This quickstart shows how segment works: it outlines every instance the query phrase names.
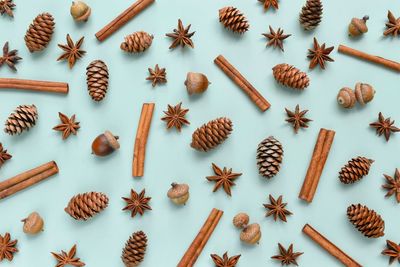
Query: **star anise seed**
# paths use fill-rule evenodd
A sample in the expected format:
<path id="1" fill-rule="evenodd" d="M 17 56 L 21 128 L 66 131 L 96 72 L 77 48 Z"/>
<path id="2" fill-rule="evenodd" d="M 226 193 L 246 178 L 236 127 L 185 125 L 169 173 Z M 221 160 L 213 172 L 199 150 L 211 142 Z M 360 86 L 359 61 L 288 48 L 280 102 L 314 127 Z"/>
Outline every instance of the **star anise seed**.
<path id="1" fill-rule="evenodd" d="M 56 266 L 54 267 L 62 267 L 67 266 L 69 265 L 78 267 L 85 266 L 85 262 L 84 264 L 80 259 L 80 258 L 75 257 L 76 251 L 76 245 L 74 245 L 67 254 L 63 249 L 61 252 L 62 253 L 57 253 L 51 252 L 51 254 L 55 257 L 58 262 Z"/>
<path id="2" fill-rule="evenodd" d="M 126 203 L 126 207 L 122 209 L 125 210 L 130 210 L 131 212 L 131 218 L 135 217 L 136 214 L 140 214 L 141 216 L 144 214 L 145 210 L 152 210 L 148 203 L 151 199 L 151 197 L 145 197 L 145 189 L 142 190 L 139 195 L 135 190 L 131 189 L 130 196 L 129 198 L 123 197 L 122 198 Z"/>
<path id="3" fill-rule="evenodd" d="M 319 64 L 322 69 L 325 69 L 325 63 L 326 61 L 330 62 L 334 62 L 334 61 L 329 55 L 332 51 L 334 48 L 334 46 L 328 47 L 327 49 L 325 43 L 320 46 L 316 38 L 314 37 L 313 49 L 308 49 L 309 52 L 307 57 L 312 60 L 311 61 L 308 68 L 312 69 L 317 65 Z"/>
<path id="4" fill-rule="evenodd" d="M 299 105 L 296 105 L 295 110 L 296 111 L 290 111 L 289 109 L 285 108 L 288 118 L 286 120 L 287 122 L 292 124 L 293 126 L 294 131 L 297 135 L 299 129 L 302 128 L 308 128 L 308 123 L 312 121 L 312 120 L 305 117 L 305 114 L 309 111 L 307 110 L 300 111 Z"/>
<path id="5" fill-rule="evenodd" d="M 85 37 L 81 37 L 78 42 L 74 43 L 69 34 L 66 35 L 67 43 L 66 45 L 58 44 L 58 45 L 64 52 L 57 60 L 57 61 L 64 60 L 68 60 L 70 70 L 73 67 L 76 61 L 77 60 L 81 58 L 85 55 L 86 51 L 80 49 L 83 43 Z"/>
<path id="6" fill-rule="evenodd" d="M 76 135 L 78 130 L 80 127 L 80 122 L 77 122 L 75 121 L 76 117 L 74 114 L 71 118 L 69 118 L 64 114 L 60 112 L 59 113 L 59 117 L 61 121 L 61 123 L 54 127 L 53 126 L 53 130 L 63 132 L 62 134 L 62 138 L 63 140 L 67 139 L 70 135 L 71 133 L 75 135 Z"/>
<path id="7" fill-rule="evenodd" d="M 388 13 L 387 18 L 388 16 L 388 21 L 386 24 L 387 29 L 385 30 L 383 34 L 386 36 L 391 35 L 395 37 L 400 33 L 400 18 L 395 18 L 392 12 L 389 9 Z"/>
<path id="8" fill-rule="evenodd" d="M 152 82 L 152 86 L 154 87 L 158 84 L 161 83 L 165 83 L 167 82 L 166 75 L 166 69 L 164 68 L 159 68 L 159 66 L 160 65 L 156 64 L 154 69 L 148 67 L 149 75 L 146 79 Z"/>
<path id="9" fill-rule="evenodd" d="M 388 197 L 395 195 L 395 197 L 398 203 L 400 203 L 400 171 L 396 168 L 395 172 L 394 177 L 384 174 L 384 176 L 386 179 L 386 184 L 382 185 L 383 188 L 389 191 L 387 193 L 385 196 Z"/>
<path id="10" fill-rule="evenodd" d="M 378 121 L 371 123 L 370 122 L 370 127 L 375 128 L 378 135 L 379 136 L 384 135 L 387 142 L 388 141 L 389 141 L 391 134 L 391 133 L 395 133 L 400 131 L 400 129 L 393 125 L 395 123 L 394 119 L 392 122 L 390 117 L 386 118 L 386 120 L 381 112 L 379 112 L 378 119 Z"/>
<path id="11" fill-rule="evenodd" d="M 230 257 L 229 258 L 227 252 L 225 252 L 222 258 L 216 254 L 212 254 L 210 255 L 216 267 L 235 267 L 238 262 L 241 255 L 237 255 Z"/>
<path id="12" fill-rule="evenodd" d="M 196 33 L 194 32 L 189 33 L 189 32 L 191 25 L 190 23 L 185 29 L 182 22 L 180 18 L 178 21 L 178 28 L 174 29 L 172 33 L 167 33 L 166 36 L 171 38 L 174 39 L 169 49 L 172 49 L 180 45 L 181 47 L 190 46 L 191 48 L 195 48 L 194 47 L 193 41 L 191 39 L 191 37 Z"/>
<path id="13" fill-rule="evenodd" d="M 277 201 L 271 194 L 269 196 L 270 204 L 263 204 L 265 208 L 269 210 L 266 215 L 266 217 L 273 215 L 275 222 L 278 218 L 281 220 L 285 222 L 287 222 L 286 216 L 288 216 L 294 214 L 286 209 L 287 203 L 282 203 L 282 195 L 280 195 Z"/>
<path id="14" fill-rule="evenodd" d="M 299 256 L 303 254 L 303 252 L 293 252 L 293 244 L 291 244 L 287 251 L 279 242 L 278 245 L 280 253 L 281 254 L 273 256 L 270 258 L 281 261 L 281 264 L 284 265 L 288 265 L 293 264 L 297 266 L 298 266 L 297 259 Z"/>
<path id="15" fill-rule="evenodd" d="M 216 191 L 222 186 L 225 192 L 230 196 L 231 196 L 231 187 L 235 185 L 234 180 L 238 178 L 238 177 L 242 175 L 242 173 L 233 173 L 231 168 L 229 169 L 228 170 L 225 166 L 223 169 L 219 168 L 216 164 L 212 163 L 212 167 L 215 174 L 214 176 L 208 176 L 205 178 L 209 181 L 212 181 L 217 182 L 216 183 L 213 190 L 214 193 Z"/>
<path id="16" fill-rule="evenodd" d="M 290 34 L 283 34 L 284 30 L 280 28 L 279 27 L 277 31 L 274 31 L 270 25 L 269 27 L 270 33 L 263 33 L 262 35 L 266 37 L 269 40 L 267 44 L 265 45 L 269 46 L 278 47 L 282 50 L 280 51 L 284 51 L 283 44 L 283 40 L 284 40 L 292 35 Z"/>

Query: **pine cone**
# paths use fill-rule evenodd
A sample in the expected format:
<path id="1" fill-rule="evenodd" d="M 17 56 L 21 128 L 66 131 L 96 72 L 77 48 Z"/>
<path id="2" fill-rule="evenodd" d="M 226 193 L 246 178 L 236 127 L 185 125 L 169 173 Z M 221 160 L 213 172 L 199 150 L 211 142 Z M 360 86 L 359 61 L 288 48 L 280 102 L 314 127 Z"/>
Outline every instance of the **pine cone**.
<path id="1" fill-rule="evenodd" d="M 257 151 L 257 164 L 259 169 L 259 173 L 263 176 L 269 179 L 276 175 L 279 172 L 281 163 L 283 158 L 283 148 L 281 143 L 276 139 L 272 135 L 262 141 L 258 146 Z"/>
<path id="2" fill-rule="evenodd" d="M 353 204 L 348 207 L 347 211 L 347 215 L 351 223 L 362 233 L 369 238 L 376 238 L 380 237 L 384 235 L 384 229 L 385 227 L 384 222 L 380 215 L 379 215 L 373 210 L 371 210 L 367 207 L 360 204 L 355 205 Z"/>
<path id="3" fill-rule="evenodd" d="M 47 46 L 51 39 L 54 31 L 54 27 L 55 23 L 52 15 L 48 13 L 42 13 L 37 16 L 30 25 L 27 31 L 24 39 L 27 47 L 31 53 L 43 50 Z"/>
<path id="4" fill-rule="evenodd" d="M 307 0 L 306 4 L 303 6 L 300 14 L 299 17 L 300 24 L 302 25 L 305 30 L 311 30 L 317 27 L 321 21 L 322 17 L 323 6 L 322 5 L 321 0 Z"/>
<path id="5" fill-rule="evenodd" d="M 95 60 L 90 63 L 86 69 L 87 79 L 87 83 L 89 95 L 91 96 L 94 101 L 101 101 L 105 96 L 107 92 L 109 75 L 107 65 L 103 61 L 99 60 Z"/>
<path id="6" fill-rule="evenodd" d="M 145 233 L 141 231 L 139 231 L 132 234 L 132 235 L 126 243 L 125 247 L 123 250 L 121 258 L 126 267 L 134 267 L 139 265 L 143 260 L 145 255 L 147 244 L 147 237 Z"/>
<path id="7" fill-rule="evenodd" d="M 295 89 L 303 90 L 304 88 L 308 87 L 309 83 L 309 79 L 306 73 L 302 72 L 298 69 L 293 66 L 288 64 L 283 63 L 277 65 L 272 69 L 273 71 L 274 78 L 275 78 L 277 82 L 285 86 Z"/>
<path id="8" fill-rule="evenodd" d="M 20 134 L 25 130 L 29 131 L 28 130 L 35 125 L 37 118 L 38 120 L 38 115 L 36 106 L 32 104 L 33 105 L 21 105 L 17 107 L 13 113 L 11 113 L 5 123 L 5 127 L 4 131 L 9 135 Z"/>
<path id="9" fill-rule="evenodd" d="M 72 197 L 64 211 L 68 213 L 68 214 L 76 220 L 83 220 L 85 221 L 100 212 L 107 207 L 108 203 L 108 198 L 105 194 L 96 192 L 86 192 L 88 193 L 79 194 Z"/>
<path id="10" fill-rule="evenodd" d="M 237 8 L 230 6 L 229 7 L 225 7 L 219 10 L 219 21 L 223 24 L 225 28 L 232 30 L 234 32 L 242 34 L 243 33 L 249 30 L 249 24 L 246 18 L 241 11 L 240 12 Z"/>
<path id="11" fill-rule="evenodd" d="M 371 164 L 375 161 L 364 157 L 358 157 L 352 159 L 343 167 L 339 173 L 339 178 L 342 183 L 348 184 L 353 183 L 359 180 L 364 176 L 368 174 Z"/>
<path id="12" fill-rule="evenodd" d="M 151 46 L 153 38 L 155 38 L 151 35 L 145 32 L 141 31 L 139 31 L 125 37 L 125 41 L 121 43 L 121 44 L 120 48 L 125 51 L 131 53 L 138 53 L 143 52 L 148 48 Z"/>
<path id="13" fill-rule="evenodd" d="M 215 148 L 216 146 L 220 144 L 227 139 L 232 130 L 232 121 L 228 118 L 223 117 L 210 121 L 206 124 L 204 124 L 199 128 L 192 134 L 192 140 L 191 147 L 197 150 L 206 152 L 211 149 Z"/>

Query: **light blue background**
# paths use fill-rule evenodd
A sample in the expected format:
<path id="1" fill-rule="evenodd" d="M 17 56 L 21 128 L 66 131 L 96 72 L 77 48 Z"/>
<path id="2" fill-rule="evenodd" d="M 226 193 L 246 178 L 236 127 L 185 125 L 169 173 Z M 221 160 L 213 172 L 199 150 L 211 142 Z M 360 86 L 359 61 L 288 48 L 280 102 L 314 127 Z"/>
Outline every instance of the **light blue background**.
<path id="1" fill-rule="evenodd" d="M 399 222 L 399 207 L 394 198 L 386 199 L 380 185 L 384 182 L 383 173 L 391 175 L 399 164 L 400 136 L 393 135 L 388 144 L 367 125 L 376 120 L 379 110 L 400 123 L 398 73 L 339 54 L 335 48 L 341 43 L 399 61 L 399 39 L 383 36 L 388 8 L 400 17 L 400 3 L 396 1 L 324 1 L 324 13 L 322 23 L 314 32 L 306 33 L 299 27 L 298 14 L 305 1 L 280 1 L 279 10 L 264 13 L 262 4 L 255 1 L 196 1 L 178 0 L 158 1 L 101 44 L 93 35 L 134 1 L 87 1 L 92 8 L 92 15 L 86 24 L 75 24 L 69 13 L 70 1 L 39 0 L 35 1 L 17 0 L 14 20 L 1 16 L 0 44 L 10 40 L 10 48 L 17 48 L 24 60 L 17 65 L 18 73 L 13 73 L 5 67 L 0 69 L 0 76 L 69 82 L 71 90 L 67 96 L 29 92 L 0 91 L 0 121 L 4 121 L 17 105 L 34 103 L 38 107 L 39 121 L 32 130 L 20 136 L 11 137 L 2 132 L 0 140 L 14 157 L 0 169 L 1 180 L 54 159 L 60 167 L 60 175 L 0 202 L 0 233 L 9 232 L 18 240 L 19 252 L 12 263 L 2 262 L 2 266 L 53 266 L 56 262 L 49 252 L 70 249 L 74 243 L 78 244 L 78 256 L 89 266 L 122 266 L 120 255 L 125 242 L 134 231 L 143 230 L 148 234 L 149 245 L 143 266 L 176 266 L 213 207 L 225 210 L 222 219 L 198 260 L 197 266 L 213 266 L 209 253 L 242 254 L 238 266 L 280 266 L 269 257 L 278 253 L 277 242 L 286 246 L 294 242 L 294 249 L 305 253 L 298 260 L 300 266 L 342 266 L 300 232 L 304 224 L 309 223 L 365 266 L 386 266 L 389 259 L 380 255 L 386 238 L 400 243 Z M 320 127 L 336 130 L 336 137 L 313 202 L 308 205 L 297 198 Z M 233 133 L 224 144 L 208 154 L 199 153 L 190 148 L 191 134 L 199 125 L 220 116 L 230 117 L 234 124 Z M 143 102 L 156 102 L 147 150 L 145 177 L 138 179 L 130 177 L 134 138 Z M 109 207 L 101 214 L 88 222 L 75 221 L 63 211 L 72 195 L 92 190 L 104 192 L 110 197 Z M 364 203 L 382 215 L 386 223 L 385 236 L 378 239 L 365 239 L 346 219 L 346 208 L 353 203 Z M 270 181 L 260 177 L 256 166 L 255 153 L 258 143 L 270 134 L 281 140 L 285 150 L 282 170 Z M 29 54 L 23 40 L 26 29 L 36 15 L 43 12 L 51 12 L 55 17 L 56 29 L 49 47 L 43 53 Z M 221 53 L 271 102 L 272 107 L 263 114 L 214 64 L 213 59 Z M 87 94 L 85 68 L 94 59 L 102 59 L 107 63 L 110 73 L 109 91 L 103 103 L 94 103 Z M 310 87 L 301 93 L 277 85 L 272 76 L 271 67 L 284 61 L 307 71 L 311 80 Z M 359 81 L 372 84 L 376 89 L 375 99 L 365 107 L 343 110 L 336 104 L 336 94 L 342 86 L 352 87 Z M 369 175 L 355 185 L 345 186 L 338 181 L 338 171 L 349 159 L 359 155 L 375 159 Z M 250 247 L 240 244 L 238 231 L 230 222 L 238 211 L 248 212 L 252 222 L 260 223 L 263 235 L 259 246 Z M 212 194 L 213 185 L 204 178 L 212 173 L 211 162 L 243 172 L 229 198 L 222 190 Z M 228 5 L 237 6 L 249 18 L 250 30 L 242 36 L 233 35 L 218 23 L 218 9 Z M 85 35 L 83 47 L 88 54 L 70 71 L 66 62 L 55 62 L 61 52 L 56 43 L 64 43 L 67 32 L 75 41 Z M 308 71 L 307 49 L 311 47 L 314 35 L 322 43 L 335 46 L 332 56 L 336 62 L 327 64 L 327 69 Z M 97 158 L 90 154 L 90 146 L 93 139 L 107 129 L 120 136 L 121 149 L 108 158 Z M 155 35 L 150 49 L 140 56 L 126 54 L 119 49 L 123 37 L 140 29 Z M 191 110 L 187 116 L 191 123 L 180 132 L 166 130 L 161 118 L 166 105 L 180 103 Z M 128 195 L 131 188 L 140 191 L 145 187 L 153 210 L 133 219 L 128 212 L 122 212 L 124 204 L 120 197 Z M 196 33 L 193 38 L 195 48 L 168 50 L 171 40 L 164 35 L 176 27 L 178 18 L 186 25 L 190 23 Z M 264 217 L 268 193 L 278 197 L 281 193 L 293 214 L 286 224 Z M 199 97 L 189 97 L 183 84 L 188 70 L 206 73 L 212 83 L 207 92 Z M 309 110 L 310 128 L 296 135 L 286 122 L 284 108 L 294 109 L 296 104 Z M 58 111 L 69 115 L 76 114 L 82 126 L 78 134 L 63 142 L 60 134 L 51 128 L 59 123 Z M 185 207 L 175 207 L 165 195 L 173 181 L 190 183 L 191 198 Z M 21 219 L 36 209 L 45 219 L 45 232 L 31 238 L 23 233 Z M 275 28 L 281 27 L 293 35 L 284 42 L 285 52 L 265 47 L 266 39 L 260 34 L 268 31 L 268 24 Z M 347 37 L 347 24 L 353 16 L 361 17 L 366 14 L 370 15 L 369 32 L 358 41 Z M 168 84 L 154 88 L 146 80 L 148 68 L 157 64 L 167 69 Z"/>

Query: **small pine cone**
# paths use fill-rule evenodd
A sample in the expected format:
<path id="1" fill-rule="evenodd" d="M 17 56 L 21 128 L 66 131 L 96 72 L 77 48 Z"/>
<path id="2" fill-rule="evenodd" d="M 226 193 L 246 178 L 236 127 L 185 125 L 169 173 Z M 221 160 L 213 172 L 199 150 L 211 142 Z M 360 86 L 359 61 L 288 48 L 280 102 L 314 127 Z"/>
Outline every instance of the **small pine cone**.
<path id="1" fill-rule="evenodd" d="M 219 10 L 219 21 L 223 24 L 225 28 L 229 29 L 236 33 L 240 33 L 241 34 L 249 30 L 249 24 L 246 18 L 241 11 L 240 12 L 237 8 L 230 6 L 229 7 L 225 7 Z"/>
<path id="2" fill-rule="evenodd" d="M 47 46 L 51 39 L 54 31 L 54 27 L 55 23 L 52 15 L 48 13 L 42 13 L 37 16 L 30 25 L 27 31 L 24 39 L 27 47 L 31 53 L 43 50 Z"/>
<path id="3" fill-rule="evenodd" d="M 306 73 L 302 72 L 298 69 L 293 66 L 288 64 L 283 63 L 277 65 L 272 69 L 273 71 L 273 75 L 277 82 L 285 86 L 295 89 L 303 90 L 304 88 L 308 87 L 309 83 L 309 79 Z"/>
<path id="4" fill-rule="evenodd" d="M 380 215 L 373 210 L 371 210 L 367 207 L 360 204 L 354 205 L 354 204 L 349 206 L 347 210 L 347 214 L 348 218 L 353 225 L 362 233 L 369 238 L 376 238 L 380 237 L 384 235 L 384 229 L 385 227 L 384 222 Z"/>
<path id="5" fill-rule="evenodd" d="M 369 171 L 371 164 L 375 161 L 364 157 L 358 157 L 352 159 L 343 167 L 339 173 L 339 178 L 342 183 L 348 184 L 353 183 L 359 180 L 369 173 Z"/>
<path id="6" fill-rule="evenodd" d="M 321 21 L 322 17 L 323 6 L 322 5 L 321 0 L 307 0 L 306 4 L 303 6 L 300 14 L 299 17 L 300 24 L 302 25 L 305 30 L 311 30 L 317 27 Z"/>
<path id="7" fill-rule="evenodd" d="M 36 106 L 32 104 L 33 105 L 21 105 L 17 107 L 13 113 L 11 113 L 5 123 L 5 127 L 4 131 L 9 135 L 20 134 L 25 130 L 29 131 L 28 130 L 35 125 L 37 118 L 38 120 L 38 115 Z"/>
<path id="8" fill-rule="evenodd" d="M 143 52 L 148 48 L 151 46 L 153 38 L 155 38 L 151 35 L 145 32 L 141 31 L 139 31 L 125 37 L 125 41 L 121 43 L 121 44 L 120 48 L 125 51 L 131 53 L 138 53 Z"/>
<path id="9" fill-rule="evenodd" d="M 147 244 L 147 238 L 146 234 L 142 231 L 139 231 L 132 234 L 132 235 L 126 243 L 125 247 L 123 250 L 121 258 L 126 267 L 134 267 L 139 265 L 143 260 L 145 255 Z"/>
<path id="10" fill-rule="evenodd" d="M 108 205 L 108 198 L 105 194 L 96 192 L 86 192 L 88 193 L 79 194 L 72 197 L 64 211 L 68 213 L 68 214 L 76 220 L 83 220 L 85 221 L 105 209 Z"/>
<path id="11" fill-rule="evenodd" d="M 90 63 L 86 69 L 87 79 L 87 85 L 89 94 L 94 101 L 101 101 L 105 96 L 107 92 L 109 75 L 107 65 L 103 61 L 99 60 L 95 60 Z"/>
<path id="12" fill-rule="evenodd" d="M 227 139 L 232 130 L 232 121 L 228 118 L 223 117 L 210 121 L 206 124 L 204 124 L 199 128 L 192 134 L 192 140 L 191 147 L 197 150 L 206 152 L 211 149 L 215 148 L 216 146 L 220 144 Z"/>
<path id="13" fill-rule="evenodd" d="M 257 151 L 257 164 L 259 169 L 259 173 L 263 176 L 269 179 L 276 175 L 279 172 L 281 163 L 283 159 L 283 148 L 281 143 L 276 139 L 272 135 L 262 141 L 258 146 Z"/>

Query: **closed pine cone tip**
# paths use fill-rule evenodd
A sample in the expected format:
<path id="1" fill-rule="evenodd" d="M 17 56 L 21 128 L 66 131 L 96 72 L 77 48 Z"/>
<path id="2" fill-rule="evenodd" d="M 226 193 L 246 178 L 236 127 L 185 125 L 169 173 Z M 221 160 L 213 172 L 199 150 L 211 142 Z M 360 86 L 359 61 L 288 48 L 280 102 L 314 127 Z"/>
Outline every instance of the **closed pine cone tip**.
<path id="1" fill-rule="evenodd" d="M 225 117 L 221 117 L 204 124 L 199 128 L 192 134 L 192 138 L 191 147 L 197 150 L 206 152 L 214 148 L 223 142 L 227 139 L 232 130 L 232 123 L 230 119 Z"/>
<path id="2" fill-rule="evenodd" d="M 368 175 L 370 167 L 374 160 L 363 157 L 357 157 L 348 161 L 348 163 L 343 167 L 339 173 L 339 178 L 342 183 L 349 184 L 353 183 L 361 179 L 366 175 Z"/>
<path id="3" fill-rule="evenodd" d="M 320 24 L 322 17 L 323 8 L 321 0 L 307 0 L 305 5 L 303 6 L 299 16 L 299 21 L 305 30 L 312 30 L 318 26 Z"/>
<path id="4" fill-rule="evenodd" d="M 138 232 L 133 233 L 131 237 L 127 241 L 123 250 L 121 258 L 126 267 L 131 267 L 138 266 L 143 260 L 145 255 L 147 244 L 147 238 L 146 234 L 142 231 L 138 231 Z"/>
<path id="5" fill-rule="evenodd" d="M 306 73 L 301 71 L 293 66 L 288 64 L 283 63 L 277 65 L 273 67 L 273 75 L 276 81 L 281 84 L 288 87 L 295 89 L 302 90 L 309 86 L 309 79 Z"/>
<path id="6" fill-rule="evenodd" d="M 79 194 L 72 197 L 67 206 L 65 210 L 70 216 L 76 220 L 83 220 L 85 221 L 90 218 L 99 213 L 107 207 L 109 199 L 105 194 L 97 192 L 86 192 L 88 193 Z"/>
<path id="7" fill-rule="evenodd" d="M 259 170 L 259 174 L 269 179 L 276 175 L 279 171 L 283 158 L 283 148 L 281 143 L 276 139 L 272 135 L 262 141 L 258 146 L 257 151 L 257 163 Z"/>
<path id="8" fill-rule="evenodd" d="M 31 53 L 43 50 L 49 43 L 52 37 L 54 30 L 55 23 L 52 15 L 48 13 L 42 13 L 37 16 L 30 25 L 28 29 L 24 38 L 27 47 Z"/>
<path id="9" fill-rule="evenodd" d="M 101 60 L 95 60 L 90 63 L 86 69 L 87 81 L 87 86 L 88 92 L 91 98 L 95 101 L 99 101 L 103 100 L 106 95 L 108 88 L 109 74 L 107 65 Z"/>
<path id="10" fill-rule="evenodd" d="M 347 215 L 350 222 L 365 236 L 369 238 L 376 238 L 380 237 L 384 235 L 385 224 L 383 220 L 380 215 L 373 210 L 367 207 L 360 204 L 353 204 L 348 207 L 347 211 Z"/>
<path id="11" fill-rule="evenodd" d="M 38 115 L 36 106 L 34 105 L 19 105 L 13 113 L 11 113 L 5 123 L 5 127 L 4 131 L 8 134 L 11 135 L 20 134 L 24 131 L 26 130 L 27 131 L 36 124 L 36 120 L 38 119 Z"/>
<path id="12" fill-rule="evenodd" d="M 249 27 L 249 24 L 246 18 L 241 11 L 234 7 L 230 6 L 222 8 L 219 11 L 219 20 L 224 26 L 226 28 L 236 33 L 242 34 L 247 31 L 248 31 Z"/>
<path id="13" fill-rule="evenodd" d="M 151 46 L 152 42 L 152 41 L 154 37 L 148 33 L 143 31 L 139 31 L 125 37 L 125 41 L 121 43 L 120 47 L 123 51 L 131 53 L 139 53 L 143 52 Z"/>

